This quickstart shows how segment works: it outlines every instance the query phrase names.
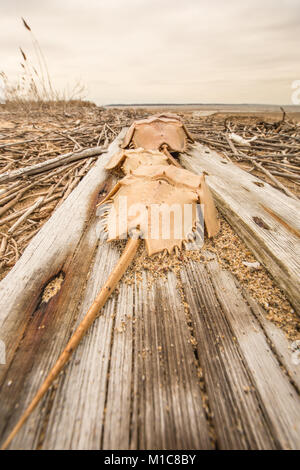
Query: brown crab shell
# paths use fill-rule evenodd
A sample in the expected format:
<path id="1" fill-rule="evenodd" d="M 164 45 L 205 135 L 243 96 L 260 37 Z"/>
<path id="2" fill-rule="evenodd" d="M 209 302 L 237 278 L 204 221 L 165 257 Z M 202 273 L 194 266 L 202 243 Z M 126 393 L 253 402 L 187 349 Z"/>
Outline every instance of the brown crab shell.
<path id="1" fill-rule="evenodd" d="M 168 165 L 168 157 L 164 154 L 158 151 L 154 150 L 146 150 L 141 148 L 130 150 L 131 149 L 122 150 L 113 155 L 105 167 L 108 170 L 112 170 L 120 167 L 124 174 L 128 174 L 135 170 L 140 166 L 149 165 Z"/>
<path id="2" fill-rule="evenodd" d="M 170 253 L 175 247 L 182 248 L 182 243 L 187 240 L 187 236 L 195 227 L 197 220 L 197 203 L 199 202 L 204 205 L 204 220 L 208 236 L 213 236 L 219 231 L 219 223 L 217 219 L 215 207 L 209 190 L 206 185 L 204 175 L 195 175 L 188 171 L 172 166 L 156 165 L 139 167 L 121 180 L 117 184 L 101 204 L 110 201 L 111 205 L 106 220 L 110 240 L 124 238 L 132 229 L 139 228 L 143 235 L 148 253 L 150 255 L 166 250 Z M 175 217 L 183 217 L 187 205 L 191 206 L 191 216 L 188 227 L 184 220 Z M 166 238 L 163 225 L 165 220 L 169 220 L 168 236 Z M 153 208 L 159 209 L 159 219 L 155 218 L 155 224 L 153 224 Z M 126 211 L 124 209 L 122 196 L 126 198 Z M 174 209 L 173 216 L 169 216 Z M 177 232 L 180 226 L 180 233 Z"/>
<path id="3" fill-rule="evenodd" d="M 192 137 L 179 117 L 170 113 L 155 115 L 143 120 L 135 121 L 130 127 L 127 132 L 121 147 L 126 149 L 132 143 L 135 149 L 141 147 L 148 150 L 161 149 L 163 145 L 167 145 L 168 150 L 171 152 L 184 152 L 187 148 L 188 139 L 192 142 L 194 141 Z"/>

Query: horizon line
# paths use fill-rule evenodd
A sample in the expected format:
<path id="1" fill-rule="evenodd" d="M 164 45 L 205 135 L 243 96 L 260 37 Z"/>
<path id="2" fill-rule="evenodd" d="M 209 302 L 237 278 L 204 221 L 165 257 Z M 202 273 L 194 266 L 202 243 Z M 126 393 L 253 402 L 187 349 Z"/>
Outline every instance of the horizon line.
<path id="1" fill-rule="evenodd" d="M 189 103 L 115 103 L 103 104 L 103 106 L 111 107 L 116 106 L 262 106 L 271 107 L 269 106 L 278 107 L 291 107 L 295 108 L 300 107 L 299 105 L 289 104 L 277 104 L 255 103 L 193 103 L 187 102 Z"/>

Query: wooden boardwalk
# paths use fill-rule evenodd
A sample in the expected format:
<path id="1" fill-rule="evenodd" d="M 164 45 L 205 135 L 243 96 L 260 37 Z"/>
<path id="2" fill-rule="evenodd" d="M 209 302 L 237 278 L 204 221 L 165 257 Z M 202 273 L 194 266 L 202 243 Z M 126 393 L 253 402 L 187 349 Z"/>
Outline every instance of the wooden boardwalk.
<path id="1" fill-rule="evenodd" d="M 300 366 L 293 365 L 290 345 L 283 332 L 267 321 L 262 310 L 241 288 L 230 272 L 222 270 L 212 255 L 204 253 L 208 261 L 201 263 L 191 261 L 176 275 L 172 272 L 148 286 L 148 271 L 142 272 L 142 280 L 131 285 L 122 282 L 78 348 L 64 372 L 14 440 L 10 448 L 17 449 L 300 449 Z M 28 404 L 107 277 L 119 256 L 118 248 L 98 240 L 94 207 L 111 183 L 102 167 L 120 143 L 120 136 L 111 146 L 107 155 L 102 157 L 32 241 L 15 267 L 0 284 L 0 339 L 6 343 L 6 365 L 0 365 L 0 438 L 2 442 Z M 65 280 L 56 294 L 46 303 L 42 297 L 45 287 L 55 276 Z M 281 225 L 281 238 L 295 235 Z M 217 192 L 216 180 L 207 178 L 213 191 Z M 278 252 L 273 263 L 274 271 L 281 258 Z M 285 271 L 292 278 L 298 268 Z M 182 160 L 187 168 L 191 157 L 187 156 Z M 284 275 L 280 281 L 283 287 L 286 279 Z M 199 155 L 199 167 L 204 164 Z M 263 253 L 269 250 L 266 243 Z M 224 205 L 219 196 L 217 202 Z"/>

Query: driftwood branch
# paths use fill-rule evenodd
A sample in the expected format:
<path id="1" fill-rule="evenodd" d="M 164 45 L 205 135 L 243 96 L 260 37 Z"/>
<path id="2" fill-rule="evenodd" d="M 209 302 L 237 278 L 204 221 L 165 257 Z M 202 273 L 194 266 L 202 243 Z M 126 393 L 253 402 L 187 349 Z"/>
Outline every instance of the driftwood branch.
<path id="1" fill-rule="evenodd" d="M 9 172 L 4 173 L 0 175 L 0 184 L 8 182 L 24 176 L 32 175 L 41 173 L 57 167 L 80 159 L 93 157 L 101 154 L 105 151 L 105 147 L 99 146 L 80 151 L 67 153 L 46 161 L 29 166 Z"/>
<path id="2" fill-rule="evenodd" d="M 290 197 L 296 200 L 298 200 L 298 198 L 284 185 L 272 174 L 266 169 L 262 166 L 262 164 L 257 162 L 254 160 L 252 160 L 252 162 L 255 166 L 269 177 L 271 181 L 275 184 L 281 189 Z"/>
<path id="3" fill-rule="evenodd" d="M 235 156 L 239 157 L 240 156 L 247 160 L 251 161 L 256 168 L 264 173 L 277 187 L 281 189 L 290 197 L 296 200 L 298 200 L 297 196 L 296 196 L 282 183 L 272 174 L 266 169 L 262 166 L 262 164 L 257 162 L 255 158 L 247 155 L 243 152 L 241 151 L 239 152 L 236 148 L 234 144 L 229 138 L 227 135 L 225 137 L 227 141 Z"/>
<path id="4" fill-rule="evenodd" d="M 13 233 L 13 232 L 25 219 L 41 205 L 44 199 L 44 197 L 40 197 L 32 206 L 28 208 L 25 212 L 17 221 L 8 231 L 8 233 Z"/>

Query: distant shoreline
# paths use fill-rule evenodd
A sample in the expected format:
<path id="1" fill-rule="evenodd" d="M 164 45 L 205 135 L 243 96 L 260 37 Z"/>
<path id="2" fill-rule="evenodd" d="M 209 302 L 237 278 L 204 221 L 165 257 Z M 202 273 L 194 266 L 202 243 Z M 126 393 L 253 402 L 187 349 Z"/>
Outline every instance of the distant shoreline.
<path id="1" fill-rule="evenodd" d="M 155 104 L 151 103 L 137 104 L 115 104 L 103 105 L 107 108 L 147 108 L 164 110 L 169 109 L 210 111 L 217 112 L 234 113 L 282 113 L 282 108 L 288 113 L 300 113 L 300 106 L 294 105 L 279 105 L 257 104 L 206 104 L 188 103 L 184 104 L 180 103 L 174 103 L 170 104 L 166 103 L 159 103 Z"/>
<path id="2" fill-rule="evenodd" d="M 272 105 L 270 104 L 247 104 L 243 103 L 239 104 L 234 104 L 212 103 L 207 104 L 203 103 L 141 103 L 131 103 L 127 104 L 121 103 L 115 104 L 108 104 L 103 106 L 108 107 L 190 107 L 213 108 L 252 108 L 250 107 L 257 108 L 261 108 L 280 109 L 281 107 L 285 109 L 290 109 L 300 111 L 300 106 L 289 104 L 281 104 L 283 105 L 277 104 Z"/>

